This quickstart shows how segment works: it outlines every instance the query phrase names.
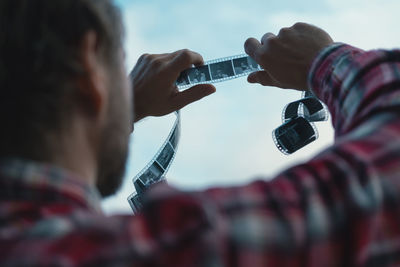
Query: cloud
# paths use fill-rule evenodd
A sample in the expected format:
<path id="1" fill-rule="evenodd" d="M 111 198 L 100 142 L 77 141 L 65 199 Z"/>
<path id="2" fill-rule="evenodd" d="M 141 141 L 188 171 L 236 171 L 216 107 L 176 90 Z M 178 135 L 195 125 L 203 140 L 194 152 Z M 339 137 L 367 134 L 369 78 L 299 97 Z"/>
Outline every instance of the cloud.
<path id="1" fill-rule="evenodd" d="M 375 0 L 369 1 L 361 1 L 327 0 L 328 9 L 323 12 L 314 14 L 306 13 L 299 13 L 291 11 L 275 14 L 270 19 L 273 24 L 280 25 L 290 25 L 298 21 L 303 21 L 312 23 L 321 27 L 331 34 L 335 41 L 346 42 L 364 49 L 383 48 L 391 48 L 400 46 L 400 37 L 394 30 L 400 22 L 398 12 L 400 9 L 400 2 L 391 0 L 383 2 Z"/>

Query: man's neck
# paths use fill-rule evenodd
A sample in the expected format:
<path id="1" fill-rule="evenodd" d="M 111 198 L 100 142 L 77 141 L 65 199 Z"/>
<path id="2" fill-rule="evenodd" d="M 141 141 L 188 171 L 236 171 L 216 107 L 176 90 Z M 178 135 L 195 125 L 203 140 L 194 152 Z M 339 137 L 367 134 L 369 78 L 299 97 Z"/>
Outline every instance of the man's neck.
<path id="1" fill-rule="evenodd" d="M 88 132 L 88 126 L 80 123 L 79 120 L 72 120 L 74 125 L 70 125 L 68 131 L 65 131 L 62 136 L 54 136 L 49 138 L 49 141 L 54 149 L 53 156 L 50 163 L 65 169 L 73 173 L 82 179 L 82 181 L 92 186 L 96 185 L 97 167 L 97 152 L 96 150 L 97 138 L 90 134 L 90 129 Z"/>

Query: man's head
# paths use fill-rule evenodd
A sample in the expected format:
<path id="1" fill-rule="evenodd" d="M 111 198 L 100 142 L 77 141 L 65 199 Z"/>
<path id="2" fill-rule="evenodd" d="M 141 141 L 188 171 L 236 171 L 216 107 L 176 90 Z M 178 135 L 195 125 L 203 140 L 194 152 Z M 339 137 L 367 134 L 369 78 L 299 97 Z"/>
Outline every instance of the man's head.
<path id="1" fill-rule="evenodd" d="M 114 193 L 120 184 L 125 165 L 132 113 L 130 91 L 124 67 L 122 46 L 123 28 L 119 11 L 109 0 L 0 0 L 0 158 L 16 157 L 51 162 L 63 152 L 60 147 L 69 145 L 59 141 L 68 142 L 68 134 L 75 128 L 77 120 L 84 121 L 87 129 L 83 129 L 93 152 L 97 168 L 97 186 L 104 197 Z"/>

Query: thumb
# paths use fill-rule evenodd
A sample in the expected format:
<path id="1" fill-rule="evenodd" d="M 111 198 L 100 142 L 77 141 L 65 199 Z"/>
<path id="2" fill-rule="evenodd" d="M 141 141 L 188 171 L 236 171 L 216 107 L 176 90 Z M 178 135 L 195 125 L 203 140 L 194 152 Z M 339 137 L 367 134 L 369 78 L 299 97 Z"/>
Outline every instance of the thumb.
<path id="1" fill-rule="evenodd" d="M 258 83 L 265 86 L 275 86 L 279 87 L 280 83 L 268 72 L 264 70 L 265 71 L 259 71 L 251 73 L 248 77 L 248 82 L 251 83 Z"/>
<path id="2" fill-rule="evenodd" d="M 172 105 L 175 110 L 179 110 L 187 105 L 197 101 L 201 99 L 206 96 L 210 95 L 216 91 L 216 89 L 213 85 L 209 84 L 199 84 L 177 94 L 172 102 Z"/>

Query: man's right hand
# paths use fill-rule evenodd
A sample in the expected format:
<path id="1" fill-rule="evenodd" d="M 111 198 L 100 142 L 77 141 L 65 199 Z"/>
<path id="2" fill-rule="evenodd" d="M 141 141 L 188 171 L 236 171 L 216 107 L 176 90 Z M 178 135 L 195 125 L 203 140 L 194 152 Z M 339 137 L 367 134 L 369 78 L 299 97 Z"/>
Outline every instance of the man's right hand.
<path id="1" fill-rule="evenodd" d="M 208 84 L 202 84 L 194 86 L 186 90 L 180 92 L 176 85 L 176 81 L 182 71 L 193 66 L 199 66 L 204 64 L 203 58 L 197 53 L 184 49 L 173 53 L 153 55 L 147 54 L 141 56 L 130 75 L 132 82 L 134 93 L 134 111 L 135 115 L 134 120 L 136 122 L 145 117 L 150 116 L 162 116 L 183 108 L 183 107 L 215 92 L 215 86 Z"/>
<path id="2" fill-rule="evenodd" d="M 271 33 L 267 33 L 262 37 L 261 42 L 253 38 L 249 38 L 245 44 L 245 52 L 254 59 L 264 70 L 250 74 L 247 80 L 251 83 L 259 83 L 266 86 L 274 86 L 282 88 L 287 88 L 299 90 L 308 90 L 307 79 L 310 68 L 315 58 L 322 49 L 332 44 L 334 42 L 327 33 L 321 29 L 311 25 L 303 23 L 297 23 L 289 28 L 283 28 L 277 36 Z"/>

